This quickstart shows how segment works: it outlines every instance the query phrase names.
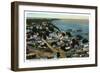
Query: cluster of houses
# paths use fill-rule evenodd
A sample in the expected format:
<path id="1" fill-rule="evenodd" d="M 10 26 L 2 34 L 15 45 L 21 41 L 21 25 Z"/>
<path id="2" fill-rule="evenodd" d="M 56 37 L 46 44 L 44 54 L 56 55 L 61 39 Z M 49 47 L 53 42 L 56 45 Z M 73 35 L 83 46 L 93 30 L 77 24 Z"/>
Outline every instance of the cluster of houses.
<path id="1" fill-rule="evenodd" d="M 26 54 L 27 54 L 26 57 L 28 59 L 44 59 L 65 58 L 80 57 L 89 57 L 89 43 L 88 39 L 84 38 L 80 35 L 73 36 L 71 32 L 65 31 L 60 31 L 60 29 L 56 27 L 56 26 L 51 23 L 46 21 L 41 21 L 43 22 L 39 23 L 32 22 L 31 25 L 27 25 L 26 29 L 27 31 L 27 36 L 26 43 L 27 41 Z"/>

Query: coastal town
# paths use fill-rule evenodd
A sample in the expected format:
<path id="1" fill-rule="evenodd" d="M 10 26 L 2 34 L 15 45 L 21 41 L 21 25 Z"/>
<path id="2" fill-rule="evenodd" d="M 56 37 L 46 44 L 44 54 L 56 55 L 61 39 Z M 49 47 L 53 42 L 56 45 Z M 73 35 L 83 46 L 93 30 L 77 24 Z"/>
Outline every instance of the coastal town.
<path id="1" fill-rule="evenodd" d="M 77 34 L 78 35 L 74 35 L 72 34 L 78 32 L 82 32 L 82 30 L 80 29 L 72 30 L 74 29 L 69 29 L 65 31 L 63 31 L 58 27 L 54 24 L 52 23 L 54 20 L 58 20 L 59 22 L 59 19 L 27 19 L 26 24 L 27 24 L 26 27 L 26 59 L 51 59 L 66 58 L 76 58 L 81 57 L 79 58 L 85 57 L 89 57 L 89 40 L 88 38 L 84 38 L 84 36 Z M 84 35 L 88 35 L 88 33 L 84 33 Z"/>

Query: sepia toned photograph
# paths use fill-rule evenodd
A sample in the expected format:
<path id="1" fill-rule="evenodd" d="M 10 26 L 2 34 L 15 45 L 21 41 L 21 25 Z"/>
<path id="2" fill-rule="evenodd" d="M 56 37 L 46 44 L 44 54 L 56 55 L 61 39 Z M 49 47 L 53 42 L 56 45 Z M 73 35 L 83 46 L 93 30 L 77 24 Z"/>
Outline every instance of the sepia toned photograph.
<path id="1" fill-rule="evenodd" d="M 62 12 L 63 15 L 55 15 L 55 13 L 51 13 L 51 14 L 46 12 L 45 14 L 42 12 L 33 13 L 31 12 L 26 14 L 26 46 L 26 59 L 50 59 L 67 58 L 76 58 L 89 57 L 89 18 L 88 16 L 76 15 L 75 14 L 69 15 L 70 14 L 66 15 L 65 16 Z M 87 14 L 82 14 L 85 15 L 89 15 Z"/>

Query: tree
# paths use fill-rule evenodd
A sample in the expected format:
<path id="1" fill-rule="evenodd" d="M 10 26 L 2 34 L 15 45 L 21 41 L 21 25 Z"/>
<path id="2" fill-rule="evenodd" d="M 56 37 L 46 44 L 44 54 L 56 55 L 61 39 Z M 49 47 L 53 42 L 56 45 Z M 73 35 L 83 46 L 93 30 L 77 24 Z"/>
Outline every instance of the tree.
<path id="1" fill-rule="evenodd" d="M 69 32 L 67 32 L 65 33 L 69 36 L 67 37 L 72 37 L 72 34 Z"/>
<path id="2" fill-rule="evenodd" d="M 83 42 L 84 44 L 89 42 L 86 38 L 82 40 L 82 44 Z"/>
<path id="3" fill-rule="evenodd" d="M 82 40 L 84 38 L 80 35 L 76 35 L 76 37 L 78 40 Z"/>

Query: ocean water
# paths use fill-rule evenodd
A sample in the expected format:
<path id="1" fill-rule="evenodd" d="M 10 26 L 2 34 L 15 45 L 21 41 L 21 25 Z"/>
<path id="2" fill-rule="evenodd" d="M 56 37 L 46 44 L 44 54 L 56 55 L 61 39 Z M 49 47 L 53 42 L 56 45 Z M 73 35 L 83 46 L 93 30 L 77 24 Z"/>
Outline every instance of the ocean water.
<path id="1" fill-rule="evenodd" d="M 73 31 L 71 32 L 73 36 L 76 35 L 80 35 L 84 37 L 85 38 L 89 39 L 89 24 L 81 24 L 80 22 L 80 24 L 69 22 L 68 23 L 61 20 L 54 20 L 52 23 L 62 31 L 66 31 L 65 32 L 71 29 Z M 78 30 L 81 30 L 81 32 L 76 31 Z"/>

